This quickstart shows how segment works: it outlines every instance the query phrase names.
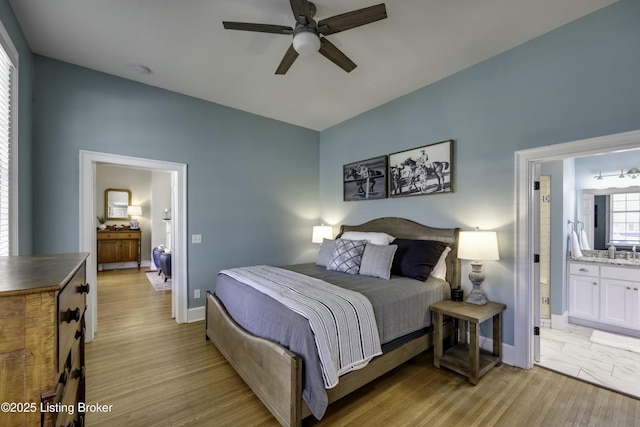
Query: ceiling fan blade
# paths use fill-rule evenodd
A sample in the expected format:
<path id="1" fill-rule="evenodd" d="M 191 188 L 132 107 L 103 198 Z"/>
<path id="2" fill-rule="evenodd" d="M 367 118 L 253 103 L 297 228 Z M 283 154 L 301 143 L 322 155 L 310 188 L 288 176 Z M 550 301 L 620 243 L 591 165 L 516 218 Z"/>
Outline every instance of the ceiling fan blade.
<path id="1" fill-rule="evenodd" d="M 318 31 L 324 35 L 329 35 L 367 24 L 387 18 L 386 8 L 384 3 L 331 17 L 318 22 Z"/>
<path id="2" fill-rule="evenodd" d="M 358 66 L 352 61 L 342 52 L 333 44 L 325 38 L 321 38 L 321 46 L 318 52 L 347 72 L 351 72 L 351 71 Z"/>
<path id="3" fill-rule="evenodd" d="M 291 7 L 297 23 L 299 21 L 299 17 L 304 16 L 308 22 L 304 23 L 307 24 L 313 21 L 313 17 L 309 5 L 308 0 L 290 0 Z"/>
<path id="4" fill-rule="evenodd" d="M 276 74 L 282 75 L 286 73 L 299 55 L 295 50 L 291 44 L 284 56 L 275 73 Z"/>
<path id="5" fill-rule="evenodd" d="M 278 25 L 262 24 L 251 23 L 235 22 L 223 21 L 223 25 L 225 29 L 268 33 L 281 34 L 291 35 L 293 33 L 293 29 L 290 27 Z"/>

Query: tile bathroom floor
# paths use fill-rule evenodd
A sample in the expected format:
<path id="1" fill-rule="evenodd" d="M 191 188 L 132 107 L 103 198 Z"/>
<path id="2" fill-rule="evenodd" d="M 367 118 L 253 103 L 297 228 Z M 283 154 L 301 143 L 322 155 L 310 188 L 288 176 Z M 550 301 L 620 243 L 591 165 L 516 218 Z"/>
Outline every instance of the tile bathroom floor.
<path id="1" fill-rule="evenodd" d="M 609 388 L 640 399 L 640 354 L 594 343 L 589 340 L 593 329 L 578 325 L 570 324 L 563 330 L 541 327 L 541 359 L 538 365 L 582 380 Z"/>

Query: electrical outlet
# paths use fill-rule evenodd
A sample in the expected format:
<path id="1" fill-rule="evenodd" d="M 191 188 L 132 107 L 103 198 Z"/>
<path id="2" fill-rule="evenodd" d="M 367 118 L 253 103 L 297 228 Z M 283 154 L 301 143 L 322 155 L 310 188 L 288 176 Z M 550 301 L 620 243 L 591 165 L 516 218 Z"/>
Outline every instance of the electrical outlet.
<path id="1" fill-rule="evenodd" d="M 193 244 L 197 244 L 202 243 L 202 235 L 200 234 L 196 234 L 192 235 L 192 242 Z"/>
<path id="2" fill-rule="evenodd" d="M 194 289 L 194 297 L 195 299 L 199 299 L 200 297 L 200 289 L 196 289 L 195 291 Z"/>

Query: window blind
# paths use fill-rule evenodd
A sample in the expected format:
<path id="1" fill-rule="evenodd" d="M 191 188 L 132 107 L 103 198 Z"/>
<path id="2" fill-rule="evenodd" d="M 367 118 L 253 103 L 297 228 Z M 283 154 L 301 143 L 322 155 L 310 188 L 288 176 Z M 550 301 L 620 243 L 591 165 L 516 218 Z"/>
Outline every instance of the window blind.
<path id="1" fill-rule="evenodd" d="M 3 46 L 0 45 L 0 256 L 6 256 L 10 254 L 11 242 L 10 204 L 11 200 L 11 166 L 13 121 L 12 119 L 13 113 L 12 104 L 13 83 L 15 72 L 15 68 Z"/>

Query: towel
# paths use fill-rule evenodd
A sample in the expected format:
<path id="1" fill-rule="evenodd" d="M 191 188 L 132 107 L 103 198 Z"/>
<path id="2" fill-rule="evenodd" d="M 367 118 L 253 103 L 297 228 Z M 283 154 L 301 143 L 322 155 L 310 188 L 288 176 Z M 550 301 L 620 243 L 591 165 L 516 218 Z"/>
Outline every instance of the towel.
<path id="1" fill-rule="evenodd" d="M 580 235 L 580 249 L 583 250 L 589 250 L 591 249 L 589 244 L 588 237 L 585 230 L 583 228 Z"/>
<path id="2" fill-rule="evenodd" d="M 577 258 L 579 258 L 583 256 L 582 252 L 581 252 L 579 240 L 577 235 L 575 231 L 572 231 L 571 236 L 571 253 L 572 257 Z"/>

